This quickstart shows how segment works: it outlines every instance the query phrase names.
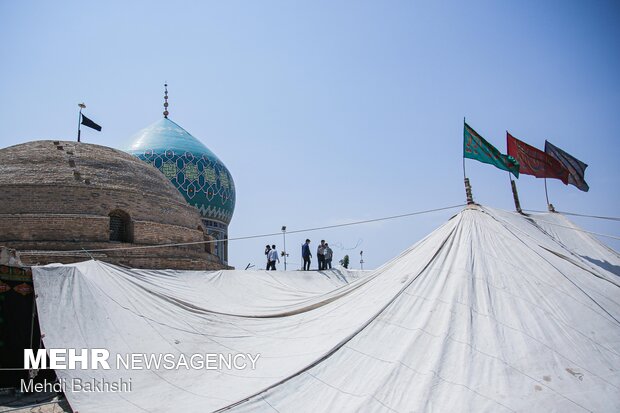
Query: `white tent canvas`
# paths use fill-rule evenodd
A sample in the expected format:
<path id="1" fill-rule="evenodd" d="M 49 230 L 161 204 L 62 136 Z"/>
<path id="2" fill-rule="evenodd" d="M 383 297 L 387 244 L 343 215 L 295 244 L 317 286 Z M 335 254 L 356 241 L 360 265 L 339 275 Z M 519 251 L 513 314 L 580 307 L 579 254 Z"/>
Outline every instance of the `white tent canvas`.
<path id="1" fill-rule="evenodd" d="M 436 412 L 508 411 L 620 411 L 620 277 L 620 256 L 558 214 L 528 216 L 476 206 L 463 210 L 437 230 L 377 270 L 363 276 L 354 272 L 275 272 L 247 271 L 193 272 L 130 270 L 92 261 L 77 264 L 36 267 L 33 272 L 41 327 L 46 348 L 104 348 L 115 354 L 146 353 L 201 354 L 260 354 L 255 369 L 231 370 L 180 369 L 176 370 L 57 370 L 61 379 L 132 379 L 132 392 L 66 393 L 71 406 L 82 413 L 104 411 L 134 412 L 277 411 L 281 412 L 356 411 Z"/>

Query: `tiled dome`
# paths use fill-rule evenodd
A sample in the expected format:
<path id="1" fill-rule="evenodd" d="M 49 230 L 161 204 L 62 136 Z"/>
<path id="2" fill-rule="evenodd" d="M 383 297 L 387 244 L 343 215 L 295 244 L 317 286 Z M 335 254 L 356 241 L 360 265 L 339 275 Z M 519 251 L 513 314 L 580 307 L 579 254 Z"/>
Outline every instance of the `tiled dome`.
<path id="1" fill-rule="evenodd" d="M 132 143 L 127 152 L 155 166 L 166 176 L 181 193 L 189 204 L 197 207 L 204 219 L 212 219 L 228 225 L 233 215 L 235 204 L 235 188 L 232 176 L 220 159 L 201 142 L 177 124 L 165 117 L 137 133 L 132 139 Z"/>

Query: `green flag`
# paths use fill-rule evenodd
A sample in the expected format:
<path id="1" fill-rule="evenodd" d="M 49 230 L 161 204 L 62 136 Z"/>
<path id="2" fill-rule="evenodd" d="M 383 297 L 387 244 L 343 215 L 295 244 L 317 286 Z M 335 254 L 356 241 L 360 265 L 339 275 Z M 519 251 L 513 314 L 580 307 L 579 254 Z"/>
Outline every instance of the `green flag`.
<path id="1" fill-rule="evenodd" d="M 481 162 L 493 165 L 500 169 L 511 172 L 517 179 L 519 175 L 519 162 L 511 156 L 501 154 L 495 147 L 490 144 L 466 123 L 464 123 L 464 150 L 463 154 L 464 158 L 468 158 L 477 160 Z"/>

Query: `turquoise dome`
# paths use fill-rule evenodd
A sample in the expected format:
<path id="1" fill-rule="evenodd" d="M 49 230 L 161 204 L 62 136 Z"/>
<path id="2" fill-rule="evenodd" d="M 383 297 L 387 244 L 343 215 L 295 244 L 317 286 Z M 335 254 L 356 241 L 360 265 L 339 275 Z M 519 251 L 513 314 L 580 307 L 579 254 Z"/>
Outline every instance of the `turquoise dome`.
<path id="1" fill-rule="evenodd" d="M 204 219 L 215 220 L 228 225 L 233 215 L 235 204 L 235 188 L 232 176 L 220 159 L 201 142 L 177 124 L 167 118 L 163 118 L 142 130 L 132 137 L 132 143 L 127 152 L 158 168 L 173 184 L 182 194 L 190 205 L 197 207 Z"/>

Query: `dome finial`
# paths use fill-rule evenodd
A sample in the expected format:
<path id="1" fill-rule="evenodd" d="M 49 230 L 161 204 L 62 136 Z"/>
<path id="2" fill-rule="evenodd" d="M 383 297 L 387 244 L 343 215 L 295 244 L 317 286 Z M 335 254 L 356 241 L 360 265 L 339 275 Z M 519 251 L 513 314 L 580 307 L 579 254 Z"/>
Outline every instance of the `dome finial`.
<path id="1" fill-rule="evenodd" d="M 164 107 L 164 113 L 163 111 L 164 118 L 168 118 L 169 113 L 168 110 L 168 105 L 169 107 L 168 101 L 168 97 L 167 82 L 163 85 L 165 86 Z"/>

